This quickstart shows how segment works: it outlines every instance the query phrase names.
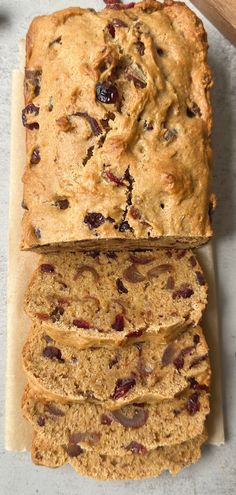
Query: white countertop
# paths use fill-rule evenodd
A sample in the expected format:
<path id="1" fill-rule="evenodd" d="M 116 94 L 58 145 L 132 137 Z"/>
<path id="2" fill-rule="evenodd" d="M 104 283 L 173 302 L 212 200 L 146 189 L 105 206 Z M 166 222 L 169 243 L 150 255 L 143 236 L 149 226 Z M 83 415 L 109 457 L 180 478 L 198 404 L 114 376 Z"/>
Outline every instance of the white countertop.
<path id="1" fill-rule="evenodd" d="M 223 387 L 226 441 L 225 445 L 220 447 L 206 446 L 203 450 L 203 456 L 198 464 L 185 470 L 174 479 L 166 474 L 156 479 L 134 482 L 98 482 L 80 477 L 68 466 L 55 470 L 34 466 L 31 462 L 29 453 L 18 453 L 6 452 L 4 448 L 4 423 L 6 332 L 6 285 L 7 251 L 8 197 L 9 169 L 11 72 L 18 67 L 18 41 L 25 36 L 30 22 L 33 17 L 73 5 L 88 6 L 100 9 L 103 5 L 102 1 L 95 1 L 37 0 L 0 0 L 0 92 L 1 96 L 0 117 L 0 190 L 1 206 L 0 210 L 1 226 L 0 261 L 0 295 L 1 299 L 0 312 L 1 321 L 0 330 L 0 345 L 2 358 L 0 362 L 1 379 L 0 384 L 0 414 L 1 418 L 0 453 L 0 495 L 66 495 L 85 495 L 147 495 L 151 494 L 166 495 L 234 495 L 236 489 L 236 324 L 236 143 L 236 49 L 208 22 L 203 18 L 208 34 L 210 48 L 209 59 L 215 78 L 215 86 L 213 91 L 214 123 L 213 143 L 214 149 L 214 170 L 215 188 L 218 198 L 218 207 L 214 217 L 215 231 L 215 245 L 218 281 L 218 294 L 220 318 L 223 373 Z"/>

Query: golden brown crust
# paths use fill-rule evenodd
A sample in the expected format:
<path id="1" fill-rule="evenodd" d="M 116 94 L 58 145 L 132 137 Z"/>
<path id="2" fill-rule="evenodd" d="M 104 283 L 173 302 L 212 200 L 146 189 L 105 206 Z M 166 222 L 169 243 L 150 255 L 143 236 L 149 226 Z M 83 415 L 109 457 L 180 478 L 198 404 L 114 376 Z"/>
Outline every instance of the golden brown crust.
<path id="1" fill-rule="evenodd" d="M 24 176 L 24 202 L 27 208 L 23 222 L 23 249 L 69 247 L 78 241 L 83 250 L 88 245 L 105 243 L 122 247 L 122 241 L 136 247 L 153 240 L 155 245 L 168 245 L 172 242 L 198 245 L 206 242 L 212 233 L 208 212 L 211 189 L 211 108 L 208 91 L 212 83 L 211 75 L 207 62 L 207 39 L 202 23 L 182 2 L 159 3 L 149 0 L 136 4 L 133 9 L 119 10 L 104 9 L 100 14 L 78 8 L 71 8 L 34 19 L 27 35 L 26 71 L 38 71 L 37 93 L 33 95 L 32 75 L 26 77 L 26 104 L 33 101 L 34 105 L 40 108 L 37 116 L 33 112 L 26 115 L 28 123 L 39 122 L 39 129 L 27 130 L 27 164 Z M 122 98 L 121 108 L 98 102 L 95 97 L 96 82 L 107 80 L 110 75 Z M 93 212 L 101 214 L 102 223 L 93 228 L 85 216 Z M 115 18 L 129 27 L 115 27 L 115 38 L 106 27 Z M 80 59 L 77 58 L 77 32 L 80 33 Z M 108 64 L 103 72 L 98 69 L 104 61 Z M 39 150 L 40 162 L 38 155 L 31 160 L 34 149 Z M 71 116 L 80 111 L 86 116 Z"/>

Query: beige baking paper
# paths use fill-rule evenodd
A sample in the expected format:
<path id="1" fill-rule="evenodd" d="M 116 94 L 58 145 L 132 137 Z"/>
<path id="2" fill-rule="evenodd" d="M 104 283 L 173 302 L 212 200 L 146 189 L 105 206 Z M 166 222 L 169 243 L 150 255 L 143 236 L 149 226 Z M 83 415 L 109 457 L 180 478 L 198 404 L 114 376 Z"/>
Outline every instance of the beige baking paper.
<path id="1" fill-rule="evenodd" d="M 7 370 L 6 405 L 6 419 L 5 440 L 6 450 L 21 450 L 30 449 L 31 439 L 31 428 L 23 418 L 20 409 L 21 397 L 26 380 L 21 365 L 21 350 L 30 326 L 29 319 L 24 315 L 23 308 L 24 293 L 37 258 L 36 254 L 19 252 L 19 248 L 21 232 L 20 224 L 22 215 L 21 202 L 23 196 L 21 179 L 25 162 L 25 133 L 21 121 L 21 110 L 24 106 L 22 86 L 23 82 L 23 70 L 17 70 L 13 72 L 12 95 L 12 124 L 10 192 L 9 248 L 8 283 L 8 337 Z M 213 382 L 211 402 L 211 413 L 208 420 L 209 442 L 218 446 L 224 442 L 220 365 L 219 338 L 214 271 L 212 248 L 209 244 L 199 250 L 198 256 L 203 267 L 209 284 L 209 302 L 204 317 L 204 326 L 210 349 L 211 362 L 213 373 Z M 24 48 L 22 44 L 21 53 L 24 59 Z"/>

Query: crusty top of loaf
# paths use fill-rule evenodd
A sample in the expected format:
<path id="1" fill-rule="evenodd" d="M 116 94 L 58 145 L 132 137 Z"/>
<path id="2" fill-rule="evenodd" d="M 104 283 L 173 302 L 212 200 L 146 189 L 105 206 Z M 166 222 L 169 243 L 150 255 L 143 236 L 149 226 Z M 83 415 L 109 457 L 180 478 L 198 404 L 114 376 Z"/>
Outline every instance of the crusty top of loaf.
<path id="1" fill-rule="evenodd" d="M 24 205 L 26 209 L 23 224 L 23 248 L 56 243 L 116 238 L 136 239 L 172 236 L 179 238 L 209 237 L 211 233 L 208 213 L 210 197 L 210 168 L 211 154 L 209 142 L 211 127 L 211 109 L 209 101 L 209 88 L 212 84 L 210 71 L 206 62 L 207 42 L 202 22 L 182 3 L 169 1 L 164 4 L 151 0 L 147 0 L 125 10 L 105 9 L 98 13 L 89 9 L 71 8 L 34 19 L 27 35 L 27 49 L 25 86 L 26 104 L 33 103 L 24 114 L 27 124 L 38 123 L 27 129 L 27 164 L 24 176 Z M 105 81 L 119 94 L 113 103 L 103 103 L 96 98 L 96 85 Z"/>

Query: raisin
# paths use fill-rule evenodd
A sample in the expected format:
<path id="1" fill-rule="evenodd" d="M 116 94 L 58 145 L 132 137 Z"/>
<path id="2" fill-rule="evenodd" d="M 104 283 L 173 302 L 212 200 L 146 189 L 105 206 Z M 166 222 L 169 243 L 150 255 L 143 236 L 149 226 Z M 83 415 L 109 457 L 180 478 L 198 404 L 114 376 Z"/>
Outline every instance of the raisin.
<path id="1" fill-rule="evenodd" d="M 115 104 L 118 99 L 118 91 L 116 86 L 110 82 L 108 81 L 104 81 L 104 82 L 96 84 L 96 99 L 102 103 L 109 104 L 113 104 L 114 102 Z"/>
<path id="2" fill-rule="evenodd" d="M 118 278 L 116 281 L 116 286 L 119 293 L 126 293 L 124 294 L 128 293 L 128 290 L 124 285 L 121 279 Z"/>
<path id="3" fill-rule="evenodd" d="M 55 202 L 55 206 L 60 209 L 63 210 L 67 209 L 69 207 L 69 203 L 68 199 L 64 198 L 66 199 L 57 199 Z"/>
<path id="4" fill-rule="evenodd" d="M 39 113 L 39 107 L 35 106 L 33 103 L 29 103 L 22 111 L 22 120 L 23 126 L 31 130 L 40 128 L 38 122 L 27 123 L 27 115 L 30 114 L 34 114 L 36 117 Z"/>
<path id="5" fill-rule="evenodd" d="M 106 170 L 108 171 L 105 171 L 107 178 L 112 182 L 116 183 L 118 187 L 119 186 L 124 186 L 124 182 L 119 178 L 113 174 L 110 170 Z"/>
<path id="6" fill-rule="evenodd" d="M 130 450 L 131 452 L 136 454 L 140 454 L 142 455 L 147 453 L 147 449 L 141 444 L 135 441 L 131 441 L 130 444 L 125 447 L 126 450 Z"/>
<path id="7" fill-rule="evenodd" d="M 119 314 L 117 315 L 116 315 L 114 323 L 112 324 L 112 328 L 117 331 L 122 331 L 124 328 L 124 319 L 123 315 Z"/>
<path id="8" fill-rule="evenodd" d="M 204 286 L 206 283 L 205 279 L 203 275 L 200 271 L 196 271 L 198 272 L 195 272 L 197 280 L 200 286 Z"/>
<path id="9" fill-rule="evenodd" d="M 49 264 L 41 264 L 40 267 L 41 272 L 44 273 L 51 273 L 55 271 L 55 269 L 53 265 Z"/>
<path id="10" fill-rule="evenodd" d="M 209 387 L 205 384 L 200 384 L 194 377 L 190 377 L 188 380 L 190 384 L 190 388 L 194 389 L 195 390 L 203 390 L 207 392 L 209 391 Z"/>
<path id="11" fill-rule="evenodd" d="M 139 209 L 133 206 L 132 206 L 130 210 L 130 215 L 131 213 L 132 218 L 136 220 L 141 219 L 141 213 Z"/>
<path id="12" fill-rule="evenodd" d="M 189 396 L 186 406 L 186 408 L 188 412 L 191 416 L 195 414 L 199 411 L 200 407 L 199 400 L 199 395 L 196 391 L 195 393 Z"/>
<path id="13" fill-rule="evenodd" d="M 50 315 L 52 321 L 54 322 L 59 321 L 61 316 L 63 315 L 65 310 L 64 309 L 62 306 L 59 306 L 55 307 L 55 308 Z"/>
<path id="14" fill-rule="evenodd" d="M 73 325 L 77 327 L 78 328 L 89 329 L 90 327 L 90 326 L 89 322 L 86 321 L 82 319 L 74 319 L 73 321 Z"/>
<path id="15" fill-rule="evenodd" d="M 53 346 L 47 346 L 43 351 L 43 356 L 50 359 L 54 359 L 60 361 L 60 362 L 64 362 L 64 359 L 62 359 L 62 355 L 60 349 L 57 348 Z"/>
<path id="16" fill-rule="evenodd" d="M 35 165 L 39 163 L 41 159 L 40 154 L 39 148 L 35 148 L 32 153 L 30 160 L 30 163 L 33 165 Z"/>
<path id="17" fill-rule="evenodd" d="M 143 331 L 145 330 L 142 329 L 138 330 L 131 332 L 127 335 L 128 338 L 135 337 L 140 337 L 143 333 Z"/>
<path id="18" fill-rule="evenodd" d="M 100 420 L 101 424 L 104 425 L 110 425 L 112 422 L 112 418 L 104 414 L 102 414 Z"/>
<path id="19" fill-rule="evenodd" d="M 145 46 L 143 42 L 142 41 L 138 41 L 135 43 L 138 53 L 142 56 L 143 56 L 145 52 Z"/>
<path id="20" fill-rule="evenodd" d="M 45 424 L 45 417 L 43 416 L 39 416 L 37 419 L 37 424 L 41 427 L 43 427 Z"/>
<path id="21" fill-rule="evenodd" d="M 112 395 L 112 399 L 116 400 L 127 395 L 127 394 L 136 384 L 136 379 L 134 378 L 126 378 L 122 379 L 118 379 L 116 383 L 116 386 Z"/>
<path id="22" fill-rule="evenodd" d="M 172 295 L 172 297 L 173 299 L 182 298 L 186 299 L 191 297 L 194 293 L 193 289 L 192 289 L 189 287 L 184 287 L 186 288 L 181 288 L 174 291 Z"/>
<path id="23" fill-rule="evenodd" d="M 100 213 L 95 212 L 91 212 L 86 215 L 84 219 L 84 223 L 87 224 L 90 229 L 92 229 L 100 227 L 105 221 L 105 217 Z"/>
<path id="24" fill-rule="evenodd" d="M 129 225 L 128 221 L 124 221 L 120 224 L 119 229 L 120 232 L 126 232 L 124 231 L 131 230 L 132 232 L 132 227 Z"/>

